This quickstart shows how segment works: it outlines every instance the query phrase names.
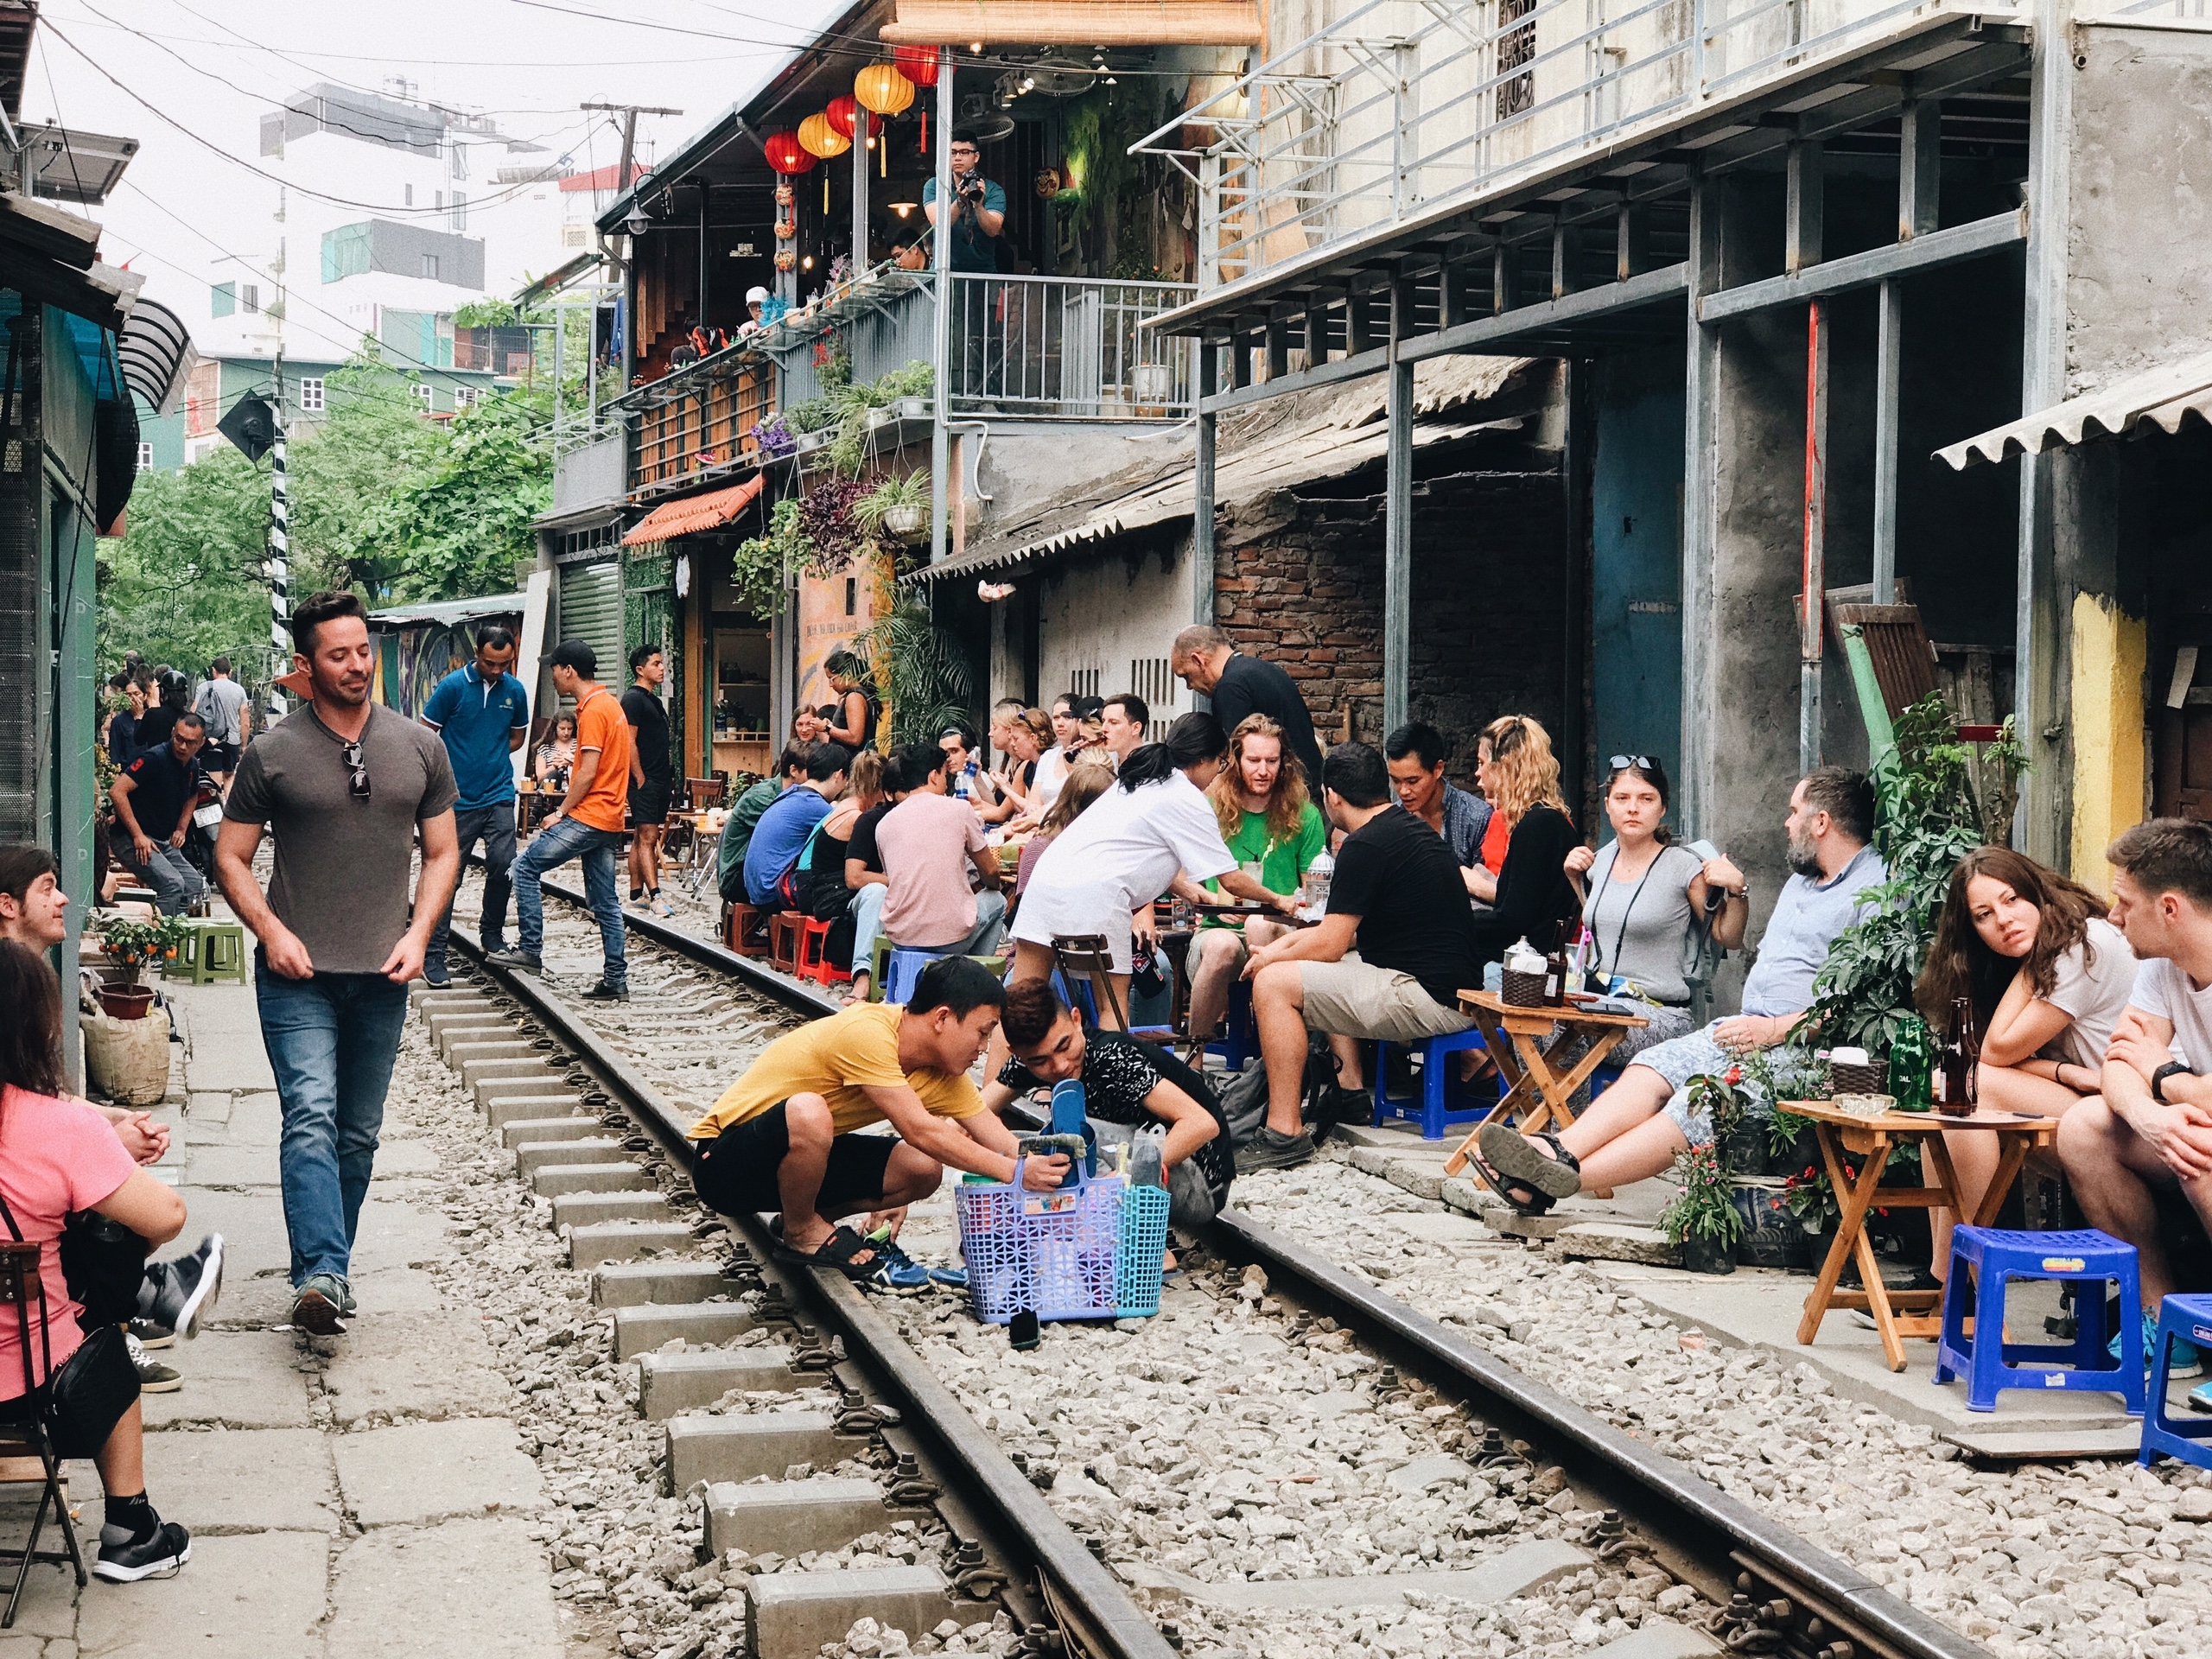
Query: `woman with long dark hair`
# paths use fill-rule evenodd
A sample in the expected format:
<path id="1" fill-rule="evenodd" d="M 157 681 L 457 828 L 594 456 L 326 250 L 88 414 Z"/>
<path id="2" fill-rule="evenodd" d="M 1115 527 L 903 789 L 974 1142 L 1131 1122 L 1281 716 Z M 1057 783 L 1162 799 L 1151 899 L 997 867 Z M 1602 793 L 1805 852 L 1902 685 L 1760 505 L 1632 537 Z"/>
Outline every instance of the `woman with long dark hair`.
<path id="1" fill-rule="evenodd" d="M 176 1237 L 186 1220 L 185 1205 L 175 1191 L 137 1166 L 104 1116 L 67 1092 L 61 1065 L 61 1009 L 56 977 L 41 957 L 11 938 L 0 943 L 0 1238 L 38 1243 L 47 1329 L 41 1341 L 33 1313 L 28 1366 L 32 1392 L 43 1395 L 54 1374 L 67 1366 L 87 1340 L 60 1266 L 59 1240 L 70 1214 L 90 1209 L 120 1223 L 156 1248 Z M 94 1574 L 111 1581 L 129 1581 L 172 1571 L 190 1558 L 190 1536 L 181 1526 L 163 1522 L 145 1496 L 143 1415 L 136 1399 L 117 1417 L 98 1422 L 66 1418 L 52 1426 L 58 1452 L 64 1457 L 93 1457 L 99 1471 L 106 1505 Z M 16 1307 L 0 1307 L 0 1402 L 22 1401 L 27 1393 L 23 1321 Z M 100 1333 L 114 1353 L 96 1346 L 79 1366 L 103 1357 L 111 1381 L 135 1388 L 131 1361 L 112 1329 Z"/>
<path id="2" fill-rule="evenodd" d="M 1288 915 L 1297 903 L 1244 874 L 1224 843 L 1205 791 L 1219 772 L 1228 740 L 1211 715 L 1193 713 L 1176 720 L 1163 741 L 1139 746 L 1122 762 L 1116 785 L 1060 833 L 1036 863 L 1011 931 L 1017 945 L 1013 981 L 1048 977 L 1053 968 L 1052 941 L 1055 935 L 1100 935 L 1107 938 L 1115 994 L 1125 1008 L 1135 938 L 1153 938 L 1152 906 L 1182 877 L 1192 884 L 1216 877 L 1226 891 Z"/>
<path id="3" fill-rule="evenodd" d="M 1948 1027 L 1955 998 L 1968 998 L 1981 1039 L 1977 1095 L 1984 1109 L 2060 1117 L 2083 1096 L 2099 1092 L 2104 1055 L 2133 988 L 2137 961 L 2124 936 L 2105 918 L 2106 904 L 2081 884 L 2010 849 L 1986 845 L 1964 856 L 1955 869 L 1915 995 L 1920 1010 L 1939 1036 Z M 1962 1203 L 1970 1211 L 1978 1205 L 1996 1171 L 1994 1136 L 1963 1130 L 1944 1135 Z M 1936 1213 L 1936 1270 L 1941 1274 L 1948 1260 L 1949 1212 Z"/>

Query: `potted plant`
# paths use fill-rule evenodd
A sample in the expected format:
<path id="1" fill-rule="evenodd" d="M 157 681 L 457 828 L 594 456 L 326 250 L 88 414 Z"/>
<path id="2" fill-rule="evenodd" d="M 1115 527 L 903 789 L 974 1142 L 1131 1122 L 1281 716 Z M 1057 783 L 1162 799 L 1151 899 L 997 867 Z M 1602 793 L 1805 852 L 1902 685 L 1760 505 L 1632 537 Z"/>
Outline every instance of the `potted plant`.
<path id="1" fill-rule="evenodd" d="M 856 502 L 852 511 L 863 524 L 873 531 L 879 531 L 902 543 L 913 543 L 927 536 L 930 488 L 927 474 L 918 470 L 902 478 L 894 474 L 884 475 L 871 493 Z"/>
<path id="2" fill-rule="evenodd" d="M 1659 1224 L 1669 1237 L 1683 1249 L 1685 1266 L 1694 1272 L 1719 1274 L 1734 1272 L 1736 1247 L 1745 1230 L 1744 1219 L 1734 1201 L 1730 1183 L 1716 1142 L 1689 1148 L 1677 1155 L 1675 1167 L 1681 1184 L 1680 1194 L 1662 1213 Z"/>
<path id="3" fill-rule="evenodd" d="M 187 931 L 181 917 L 160 917 L 150 922 L 119 917 L 104 920 L 99 932 L 103 950 L 118 971 L 118 978 L 100 987 L 99 998 L 104 1010 L 113 1018 L 127 1020 L 143 1019 L 150 1005 L 153 990 L 141 982 L 147 964 L 174 959 Z"/>
<path id="4" fill-rule="evenodd" d="M 774 460 L 793 454 L 798 445 L 798 435 L 790 427 L 782 415 L 772 415 L 752 427 L 747 435 L 756 443 L 763 460 Z"/>

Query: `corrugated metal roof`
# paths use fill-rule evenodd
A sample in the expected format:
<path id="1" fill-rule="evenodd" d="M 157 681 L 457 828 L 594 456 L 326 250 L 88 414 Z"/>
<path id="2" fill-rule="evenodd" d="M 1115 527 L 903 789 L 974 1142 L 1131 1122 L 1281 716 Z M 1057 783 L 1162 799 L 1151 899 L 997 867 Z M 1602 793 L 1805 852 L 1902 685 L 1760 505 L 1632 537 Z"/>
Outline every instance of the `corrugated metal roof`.
<path id="1" fill-rule="evenodd" d="M 447 626 L 488 616 L 521 613 L 526 609 L 527 594 L 518 592 L 446 601 L 435 601 L 397 607 L 369 613 L 368 620 L 391 628 L 435 623 Z"/>
<path id="2" fill-rule="evenodd" d="M 2070 447 L 2097 440 L 2141 435 L 2147 423 L 2172 435 L 2190 418 L 2212 425 L 2212 352 L 2124 378 L 2101 391 L 2080 395 L 1934 453 L 1956 471 L 1979 461 L 1999 461 L 2015 453 L 2038 454 L 2054 445 Z"/>

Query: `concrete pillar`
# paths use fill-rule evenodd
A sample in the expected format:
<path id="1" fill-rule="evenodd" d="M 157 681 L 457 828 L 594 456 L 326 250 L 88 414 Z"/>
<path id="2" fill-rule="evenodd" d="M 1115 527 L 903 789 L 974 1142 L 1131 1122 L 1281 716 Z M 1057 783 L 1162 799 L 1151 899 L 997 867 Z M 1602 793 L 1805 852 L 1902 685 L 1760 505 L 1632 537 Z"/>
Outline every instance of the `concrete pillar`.
<path id="1" fill-rule="evenodd" d="M 1414 364 L 1397 360 L 1398 343 L 1412 332 L 1413 289 L 1411 283 L 1402 278 L 1393 285 L 1390 324 L 1391 361 L 1388 371 L 1383 632 L 1383 729 L 1386 734 L 1408 721 L 1409 702 L 1413 509 Z"/>
<path id="2" fill-rule="evenodd" d="M 1211 624 L 1215 613 L 1216 563 L 1214 515 L 1217 417 L 1205 409 L 1205 400 L 1215 393 L 1217 355 L 1211 341 L 1201 340 L 1196 343 L 1197 371 L 1195 380 L 1198 409 L 1196 422 L 1192 549 L 1192 618 L 1196 623 Z"/>
<path id="3" fill-rule="evenodd" d="M 953 59 L 950 48 L 940 48 L 937 92 L 936 200 L 939 208 L 933 239 L 936 301 L 934 323 L 934 416 L 931 435 L 931 562 L 947 557 L 947 510 L 950 462 L 948 379 L 953 293 L 950 277 L 951 205 L 950 139 L 955 111 Z"/>
<path id="4" fill-rule="evenodd" d="M 2079 880 L 2094 880 L 2105 871 L 2104 851 L 2120 831 L 2141 821 L 2148 810 L 2144 684 L 2149 639 L 2145 620 L 2128 614 L 2117 600 L 2078 591 L 2072 599 L 2070 696 L 2074 743 L 2071 868 Z"/>

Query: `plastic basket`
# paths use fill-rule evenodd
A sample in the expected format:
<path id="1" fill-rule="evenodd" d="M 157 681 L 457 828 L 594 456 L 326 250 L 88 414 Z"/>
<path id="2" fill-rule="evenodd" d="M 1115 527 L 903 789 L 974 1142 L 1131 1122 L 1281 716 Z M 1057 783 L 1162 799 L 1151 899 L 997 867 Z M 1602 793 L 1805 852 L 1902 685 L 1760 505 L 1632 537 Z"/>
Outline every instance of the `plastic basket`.
<path id="1" fill-rule="evenodd" d="M 1089 1178 L 1073 1168 L 1070 1183 L 1053 1192 L 1036 1192 L 1023 1189 L 1020 1160 L 1013 1183 L 968 1183 L 957 1189 L 957 1211 L 971 1304 L 977 1317 L 988 1324 L 1007 1324 L 1019 1311 L 1033 1310 L 1040 1319 L 1113 1319 L 1122 1316 L 1125 1287 L 1142 1304 L 1145 1276 L 1124 1265 L 1128 1193 L 1121 1177 Z M 1129 1211 L 1144 1236 L 1158 1238 L 1150 1253 L 1150 1313 L 1158 1307 L 1167 1194 L 1148 1188 Z"/>
<path id="2" fill-rule="evenodd" d="M 1117 1315 L 1125 1318 L 1150 1317 L 1158 1314 L 1162 1291 L 1164 1256 L 1167 1241 L 1170 1194 L 1161 1187 L 1144 1185 L 1125 1191 L 1121 1207 L 1117 1268 Z"/>

